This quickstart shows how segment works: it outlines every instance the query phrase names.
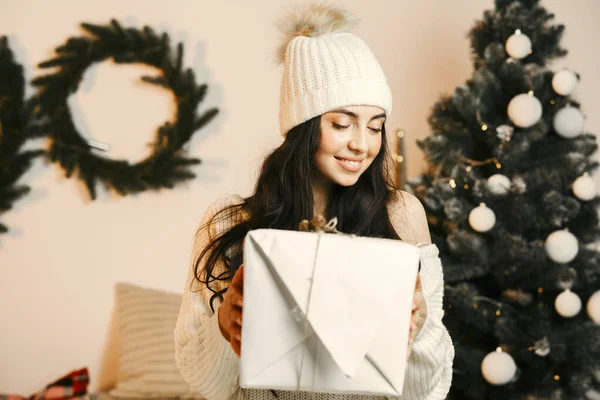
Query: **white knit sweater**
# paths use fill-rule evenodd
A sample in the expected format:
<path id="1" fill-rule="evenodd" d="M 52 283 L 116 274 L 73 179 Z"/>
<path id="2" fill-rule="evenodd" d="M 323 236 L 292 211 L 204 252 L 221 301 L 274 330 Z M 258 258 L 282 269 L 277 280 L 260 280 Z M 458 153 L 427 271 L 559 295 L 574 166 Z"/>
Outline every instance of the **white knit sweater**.
<path id="1" fill-rule="evenodd" d="M 202 229 L 197 233 L 183 299 L 175 331 L 175 344 L 177 364 L 186 382 L 208 400 L 275 399 L 271 391 L 242 389 L 238 386 L 239 370 L 239 359 L 221 333 L 216 312 L 212 313 L 209 304 L 209 300 L 212 293 L 194 279 L 193 261 L 208 241 L 209 233 L 212 238 L 223 232 L 238 221 L 237 220 L 217 220 L 207 229 Z M 428 309 L 427 318 L 420 333 L 414 341 L 405 378 L 404 390 L 401 400 L 444 400 L 451 385 L 454 349 L 451 339 L 442 322 L 443 279 L 441 263 L 436 245 L 421 246 L 421 279 L 424 296 Z M 330 400 L 361 400 L 386 399 L 386 397 L 355 395 L 326 394 L 284 391 L 277 391 L 278 398 L 282 400 L 303 400 L 307 399 Z M 228 205 L 241 202 L 241 197 L 230 195 L 219 199 L 208 209 L 201 221 L 201 226 L 205 226 L 216 212 Z M 215 301 L 214 306 L 217 311 L 219 302 Z M 217 266 L 215 276 L 221 272 Z"/>

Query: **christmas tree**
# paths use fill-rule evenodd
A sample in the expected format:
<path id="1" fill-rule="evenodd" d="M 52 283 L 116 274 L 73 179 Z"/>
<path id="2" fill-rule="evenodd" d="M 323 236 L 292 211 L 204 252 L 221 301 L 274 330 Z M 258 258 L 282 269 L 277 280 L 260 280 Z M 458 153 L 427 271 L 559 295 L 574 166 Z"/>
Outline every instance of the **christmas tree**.
<path id="1" fill-rule="evenodd" d="M 31 106 L 24 100 L 25 86 L 23 67 L 15 61 L 13 53 L 9 46 L 8 39 L 4 35 L 0 39 L 0 214 L 10 210 L 13 206 L 13 202 L 30 192 L 30 187 L 17 183 L 21 177 L 30 167 L 34 159 L 44 153 L 40 150 L 21 150 L 27 140 L 33 137 L 28 128 L 30 111 Z M 0 234 L 8 232 L 8 227 L 0 222 Z"/>
<path id="2" fill-rule="evenodd" d="M 600 398 L 600 255 L 596 248 L 600 232 L 597 209 L 600 202 L 591 174 L 598 165 L 592 158 L 597 148 L 595 136 L 585 131 L 583 109 L 571 96 L 581 77 L 571 70 L 553 71 L 547 64 L 567 54 L 559 43 L 565 26 L 551 24 L 554 17 L 536 0 L 495 0 L 495 10 L 488 10 L 470 31 L 474 72 L 472 78 L 435 104 L 429 119 L 432 135 L 418 142 L 429 164 L 424 174 L 408 182 L 408 187 L 423 203 L 427 212 L 433 240 L 440 250 L 445 276 L 445 322 L 454 341 L 456 351 L 451 399 L 573 399 Z"/>

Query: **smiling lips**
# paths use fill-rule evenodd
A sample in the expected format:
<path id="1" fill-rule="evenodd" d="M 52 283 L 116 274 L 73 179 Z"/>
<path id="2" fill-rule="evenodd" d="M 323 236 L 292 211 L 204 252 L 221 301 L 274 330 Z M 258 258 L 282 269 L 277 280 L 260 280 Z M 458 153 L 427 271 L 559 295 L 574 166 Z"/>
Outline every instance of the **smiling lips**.
<path id="1" fill-rule="evenodd" d="M 350 172 L 358 172 L 361 170 L 362 164 L 364 161 L 364 159 L 351 158 L 347 158 L 335 157 L 339 165 L 346 170 Z"/>

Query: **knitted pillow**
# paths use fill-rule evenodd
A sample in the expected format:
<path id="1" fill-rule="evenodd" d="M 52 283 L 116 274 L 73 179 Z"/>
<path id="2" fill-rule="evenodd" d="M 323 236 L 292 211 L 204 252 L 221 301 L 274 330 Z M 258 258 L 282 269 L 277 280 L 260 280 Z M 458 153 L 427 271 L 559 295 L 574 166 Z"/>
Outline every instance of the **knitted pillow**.
<path id="1" fill-rule="evenodd" d="M 193 392 L 183 379 L 176 365 L 174 345 L 174 331 L 183 295 L 152 289 L 139 287 L 131 284 L 119 283 L 116 286 L 116 307 L 119 337 L 119 370 L 116 386 L 108 393 L 115 398 L 141 398 L 145 399 L 192 398 L 203 399 L 200 395 Z"/>

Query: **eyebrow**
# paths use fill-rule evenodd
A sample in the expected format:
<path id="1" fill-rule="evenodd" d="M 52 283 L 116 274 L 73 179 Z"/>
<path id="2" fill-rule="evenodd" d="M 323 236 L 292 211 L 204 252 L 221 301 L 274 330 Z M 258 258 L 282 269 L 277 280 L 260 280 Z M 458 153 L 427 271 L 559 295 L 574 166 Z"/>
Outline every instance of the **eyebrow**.
<path id="1" fill-rule="evenodd" d="M 343 109 L 340 109 L 331 111 L 329 112 L 333 113 L 338 113 L 347 115 L 355 119 L 359 118 L 358 117 L 357 114 L 352 112 L 348 110 Z M 380 114 L 376 115 L 371 118 L 370 121 L 381 118 L 385 118 L 386 116 L 385 112 Z"/>

